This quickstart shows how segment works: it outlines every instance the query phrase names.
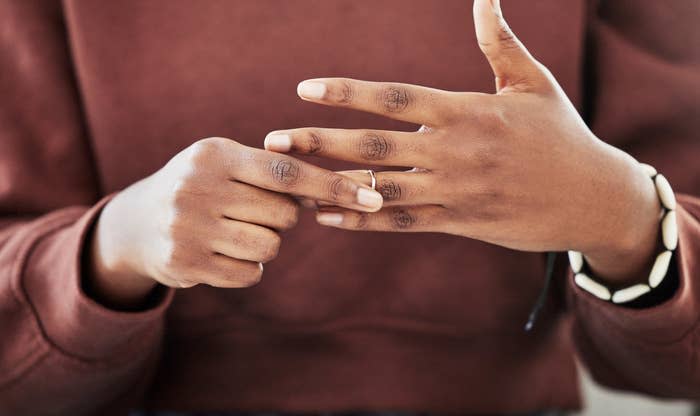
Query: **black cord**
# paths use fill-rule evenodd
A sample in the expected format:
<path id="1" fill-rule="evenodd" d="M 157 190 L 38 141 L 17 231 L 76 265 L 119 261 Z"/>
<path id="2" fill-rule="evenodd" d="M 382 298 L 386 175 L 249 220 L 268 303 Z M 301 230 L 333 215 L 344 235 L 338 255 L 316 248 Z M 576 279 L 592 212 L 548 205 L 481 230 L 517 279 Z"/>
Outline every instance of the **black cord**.
<path id="1" fill-rule="evenodd" d="M 525 331 L 530 331 L 533 327 L 540 311 L 544 305 L 548 294 L 552 279 L 555 260 L 557 253 L 555 252 L 547 252 L 547 258 L 546 271 L 544 284 L 536 301 L 530 313 L 527 321 L 524 327 Z"/>

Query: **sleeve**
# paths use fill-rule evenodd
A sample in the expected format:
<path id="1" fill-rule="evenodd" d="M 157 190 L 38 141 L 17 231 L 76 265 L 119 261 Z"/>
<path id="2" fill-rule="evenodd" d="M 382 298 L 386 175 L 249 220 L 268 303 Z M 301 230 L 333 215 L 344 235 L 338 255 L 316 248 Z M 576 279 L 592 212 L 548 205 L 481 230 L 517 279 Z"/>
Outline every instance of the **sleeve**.
<path id="1" fill-rule="evenodd" d="M 660 397 L 700 399 L 700 31 L 696 28 L 700 17 L 700 3 L 696 0 L 680 0 L 668 3 L 651 0 L 612 0 L 598 2 L 591 10 L 588 38 L 586 78 L 588 97 L 585 116 L 598 137 L 628 152 L 638 160 L 653 165 L 669 179 L 676 195 L 679 242 L 666 279 L 676 283 L 668 295 L 659 301 L 643 307 L 618 306 L 598 299 L 573 284 L 573 272 L 567 267 L 566 275 L 568 298 L 574 315 L 573 336 L 581 359 L 598 381 L 613 388 L 636 391 Z"/>
<path id="2" fill-rule="evenodd" d="M 99 192 L 69 54 L 60 2 L 0 0 L 0 414 L 27 415 L 66 415 L 105 414 L 133 402 L 147 386 L 149 373 L 155 368 L 159 354 L 164 313 L 172 297 L 172 291 L 164 291 L 145 311 L 119 312 L 103 307 L 85 295 L 80 284 L 83 279 L 82 255 L 93 224 L 109 197 L 97 202 Z"/>

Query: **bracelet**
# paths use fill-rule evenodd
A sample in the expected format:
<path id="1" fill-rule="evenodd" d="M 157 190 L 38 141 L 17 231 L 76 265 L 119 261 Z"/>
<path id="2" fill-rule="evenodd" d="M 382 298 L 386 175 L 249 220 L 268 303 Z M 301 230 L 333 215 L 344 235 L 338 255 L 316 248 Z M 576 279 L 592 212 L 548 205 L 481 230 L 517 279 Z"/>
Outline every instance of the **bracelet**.
<path id="1" fill-rule="evenodd" d="M 647 285 L 643 283 L 620 289 L 613 292 L 602 284 L 594 280 L 584 272 L 585 261 L 581 252 L 573 251 L 568 251 L 569 263 L 575 275 L 574 280 L 577 286 L 600 299 L 618 304 L 634 300 L 656 288 L 662 282 L 668 271 L 672 255 L 678 244 L 678 230 L 675 210 L 676 206 L 676 200 L 672 189 L 667 179 L 653 167 L 647 164 L 640 163 L 654 183 L 656 191 L 664 211 L 661 222 L 661 231 L 663 243 L 665 250 L 657 256 L 650 272 Z"/>

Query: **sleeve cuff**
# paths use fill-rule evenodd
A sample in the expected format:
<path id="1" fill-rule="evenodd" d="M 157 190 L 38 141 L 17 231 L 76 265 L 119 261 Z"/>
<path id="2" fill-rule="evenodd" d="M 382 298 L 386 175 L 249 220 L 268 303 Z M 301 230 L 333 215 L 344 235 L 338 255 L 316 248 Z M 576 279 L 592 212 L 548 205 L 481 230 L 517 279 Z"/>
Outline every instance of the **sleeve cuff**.
<path id="1" fill-rule="evenodd" d="M 130 312 L 112 310 L 94 301 L 84 293 L 81 286 L 82 276 L 82 257 L 88 235 L 102 209 L 112 197 L 106 197 L 86 212 L 78 209 L 65 210 L 36 227 L 33 242 L 20 253 L 17 279 L 23 287 L 44 334 L 51 344 L 66 354 L 88 360 L 107 360 L 149 347 L 161 337 L 164 313 L 172 301 L 174 290 L 168 287 L 152 307 L 144 311 Z"/>
<path id="2" fill-rule="evenodd" d="M 669 273 L 677 273 L 678 287 L 672 297 L 657 305 L 641 309 L 630 308 L 601 300 L 580 288 L 574 282 L 574 275 L 570 267 L 567 267 L 567 280 L 576 313 L 587 326 L 601 326 L 620 335 L 646 342 L 670 343 L 681 339 L 698 324 L 700 313 L 700 282 L 694 281 L 694 276 L 700 268 L 698 256 L 700 249 L 700 223 L 682 204 L 683 198 L 678 198 L 677 217 L 679 233 L 678 246 L 674 253 Z"/>

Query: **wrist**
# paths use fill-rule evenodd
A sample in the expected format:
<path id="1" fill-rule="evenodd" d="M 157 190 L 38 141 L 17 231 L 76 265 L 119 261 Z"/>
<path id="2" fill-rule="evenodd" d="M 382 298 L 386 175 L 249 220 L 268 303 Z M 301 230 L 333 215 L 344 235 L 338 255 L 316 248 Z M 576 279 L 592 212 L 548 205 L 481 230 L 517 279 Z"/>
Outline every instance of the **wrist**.
<path id="1" fill-rule="evenodd" d="M 623 167 L 623 172 L 617 176 L 625 179 L 613 195 L 619 195 L 619 198 L 608 198 L 609 205 L 600 207 L 599 212 L 610 219 L 595 243 L 581 251 L 591 271 L 601 282 L 612 287 L 626 286 L 646 282 L 649 272 L 653 265 L 656 257 L 663 249 L 661 241 L 660 223 L 663 211 L 654 183 L 646 172 L 637 161 L 632 159 L 632 163 Z"/>
<path id="2" fill-rule="evenodd" d="M 85 289 L 94 299 L 108 307 L 116 309 L 137 309 L 144 304 L 157 282 L 140 271 L 137 254 L 139 252 L 132 247 L 135 240 L 128 231 L 130 227 L 124 212 L 125 204 L 128 205 L 128 195 L 119 194 L 106 205 L 98 218 L 88 241 L 86 266 L 88 271 L 84 281 Z"/>

